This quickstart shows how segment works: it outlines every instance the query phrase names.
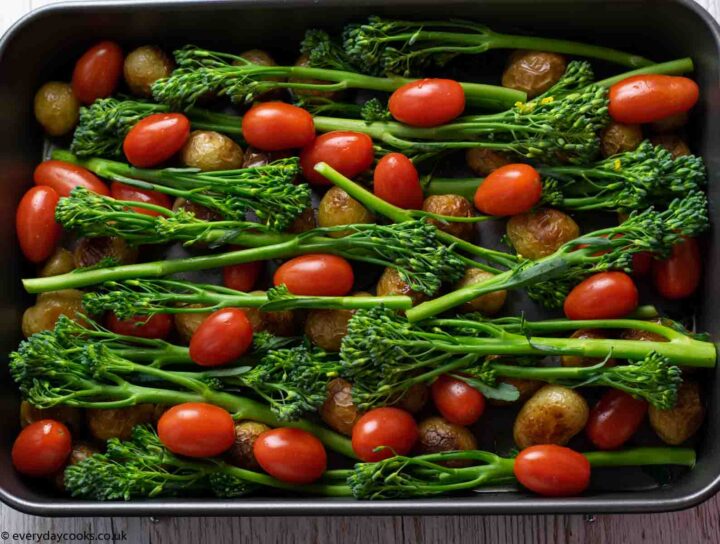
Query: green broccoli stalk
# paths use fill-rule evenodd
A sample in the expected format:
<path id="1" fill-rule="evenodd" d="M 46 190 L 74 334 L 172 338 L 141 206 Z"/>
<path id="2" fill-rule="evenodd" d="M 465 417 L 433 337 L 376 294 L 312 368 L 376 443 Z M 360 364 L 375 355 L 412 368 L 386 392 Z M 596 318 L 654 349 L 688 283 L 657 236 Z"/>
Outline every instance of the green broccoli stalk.
<path id="1" fill-rule="evenodd" d="M 631 67 L 641 67 L 652 65 L 652 61 L 640 56 L 605 47 L 564 40 L 496 33 L 486 26 L 469 21 L 456 20 L 448 21 L 408 21 L 385 19 L 373 15 L 366 23 L 348 25 L 343 32 L 345 55 L 349 62 L 371 74 L 393 73 L 407 76 L 418 73 L 432 65 L 442 66 L 458 55 L 483 53 L 492 49 L 525 49 L 547 51 L 600 59 Z M 315 57 L 324 58 L 319 49 L 324 45 L 321 41 L 316 47 Z"/>

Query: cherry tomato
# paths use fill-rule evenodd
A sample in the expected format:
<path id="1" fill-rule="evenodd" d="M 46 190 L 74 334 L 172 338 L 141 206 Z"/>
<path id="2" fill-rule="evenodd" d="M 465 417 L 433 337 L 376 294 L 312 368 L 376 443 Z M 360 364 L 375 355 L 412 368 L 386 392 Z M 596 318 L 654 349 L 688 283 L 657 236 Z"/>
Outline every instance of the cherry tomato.
<path id="1" fill-rule="evenodd" d="M 152 190 L 136 188 L 119 182 L 112 182 L 110 190 L 111 196 L 117 200 L 138 202 L 160 206 L 166 208 L 171 209 L 172 205 L 170 198 L 165 194 Z M 136 212 L 152 216 L 157 216 L 161 215 L 159 212 L 139 207 L 130 208 Z"/>
<path id="2" fill-rule="evenodd" d="M 38 165 L 34 171 L 33 178 L 36 185 L 52 187 L 57 192 L 60 197 L 67 197 L 75 187 L 83 187 L 95 193 L 105 196 L 110 196 L 110 192 L 105 184 L 96 176 L 88 170 L 82 167 L 71 163 L 55 160 L 46 160 Z"/>
<path id="3" fill-rule="evenodd" d="M 226 287 L 240 291 L 246 292 L 252 290 L 264 266 L 264 261 L 254 261 L 250 262 L 227 266 L 223 267 L 223 283 Z"/>
<path id="4" fill-rule="evenodd" d="M 652 272 L 653 282 L 657 290 L 665 299 L 681 299 L 692 295 L 699 285 L 702 271 L 700 250 L 697 241 L 691 237 L 673 247 L 669 258 L 662 260 L 657 260 L 652 263 Z"/>
<path id="5" fill-rule="evenodd" d="M 569 448 L 556 445 L 536 445 L 523 449 L 515 459 L 514 473 L 519 482 L 524 486 L 537 494 L 554 497 L 573 496 L 582 493 L 589 485 L 591 469 L 590 464 L 585 456 Z"/>
<path id="6" fill-rule="evenodd" d="M 609 113 L 616 122 L 628 124 L 637 124 L 653 122 L 688 111 L 695 105 L 699 97 L 699 88 L 695 82 L 685 77 L 651 74 L 630 77 L 611 86 L 609 92 Z"/>
<path id="7" fill-rule="evenodd" d="M 564 311 L 567 318 L 575 320 L 590 319 L 613 319 L 625 316 L 637 308 L 639 295 L 632 278 L 623 272 L 611 271 L 596 274 L 586 279 L 575 287 L 569 294 L 564 303 Z"/>
<path id="8" fill-rule="evenodd" d="M 148 318 L 147 316 L 136 316 L 128 319 L 120 320 L 114 313 L 109 313 L 106 318 L 106 325 L 108 329 L 118 334 L 143 338 L 159 339 L 163 339 L 167 337 L 171 331 L 173 320 L 169 314 L 156 314 Z"/>
<path id="9" fill-rule="evenodd" d="M 604 450 L 615 449 L 621 446 L 633 436 L 641 424 L 648 409 L 648 403 L 642 399 L 637 399 L 622 391 L 610 388 L 601 398 L 590 412 L 586 430 L 587 435 L 595 446 Z"/>
<path id="10" fill-rule="evenodd" d="M 641 252 L 635 253 L 632 257 L 632 275 L 637 278 L 647 275 L 650 271 L 652 265 L 653 259 L 652 253 L 648 252 Z"/>
<path id="11" fill-rule="evenodd" d="M 333 131 L 320 136 L 302 150 L 300 154 L 300 164 L 305 178 L 311 183 L 317 185 L 332 185 L 325 177 L 314 171 L 315 164 L 323 161 L 348 178 L 352 178 L 368 170 L 372 165 L 374 158 L 373 140 L 365 134 L 356 132 L 344 131 Z"/>
<path id="12" fill-rule="evenodd" d="M 103 41 L 90 48 L 80 57 L 75 66 L 72 77 L 72 85 L 73 93 L 79 101 L 85 104 L 90 104 L 99 98 L 103 98 L 112 95 L 116 88 L 122 73 L 124 60 L 122 50 L 119 45 L 111 41 Z"/>
<path id="13" fill-rule="evenodd" d="M 405 455 L 411 451 L 419 436 L 417 426 L 411 414 L 398 408 L 388 407 L 383 407 L 370 410 L 358 419 L 352 430 L 352 446 L 354 451 L 361 460 L 368 462 L 376 462 L 396 455 Z M 386 446 L 378 451 L 373 450 L 382 446 Z"/>
<path id="14" fill-rule="evenodd" d="M 253 447 L 253 453 L 258 463 L 267 473 L 281 481 L 296 484 L 308 484 L 320 478 L 326 470 L 327 462 L 327 456 L 324 446 L 315 436 L 304 430 L 292 428 L 277 428 L 262 433 L 255 441 Z"/>
<path id="15" fill-rule="evenodd" d="M 226 364 L 243 355 L 252 346 L 253 334 L 252 327 L 244 311 L 236 308 L 226 308 L 215 311 L 204 320 L 191 337 L 189 348 L 190 358 L 196 363 L 202 366 L 218 366 Z"/>
<path id="16" fill-rule="evenodd" d="M 64 466 L 71 452 L 72 444 L 70 432 L 65 425 L 57 421 L 49 419 L 42 419 L 34 422 L 23 429 L 15 440 L 12 450 L 12 462 L 16 469 L 23 474 L 34 477 L 48 476 L 57 472 Z"/>
<path id="17" fill-rule="evenodd" d="M 315 129 L 313 119 L 309 112 L 296 106 L 280 102 L 266 102 L 253 107 L 244 115 L 242 122 L 243 136 L 250 146 L 265 151 L 277 151 L 304 147 L 310 144 L 315 138 Z"/>
<path id="18" fill-rule="evenodd" d="M 426 78 L 405 84 L 393 92 L 389 100 L 388 107 L 392 115 L 396 120 L 409 125 L 419 127 L 431 127 L 444 124 L 459 116 L 465 110 L 465 97 L 463 88 L 458 82 L 450 79 Z"/>
<path id="19" fill-rule="evenodd" d="M 163 413 L 157 424 L 158 437 L 167 448 L 174 453 L 191 457 L 211 457 L 219 455 L 229 449 L 235 442 L 234 422 L 232 416 L 224 409 L 214 405 L 200 402 L 191 402 L 174 406 Z"/>
<path id="20" fill-rule="evenodd" d="M 273 280 L 275 287 L 284 283 L 290 292 L 297 295 L 318 296 L 343 296 L 349 293 L 353 287 L 354 277 L 352 268 L 348 261 L 339 256 L 324 254 L 309 254 L 294 258 L 284 263 L 276 270 Z"/>
<path id="21" fill-rule="evenodd" d="M 157 113 L 146 117 L 134 125 L 127 134 L 123 142 L 123 150 L 129 162 L 136 167 L 146 168 L 158 165 L 168 160 L 183 147 L 190 133 L 190 122 L 185 115 L 177 113 Z"/>
<path id="22" fill-rule="evenodd" d="M 474 203 L 477 209 L 486 215 L 501 216 L 515 215 L 530 211 L 540 200 L 542 193 L 542 186 L 539 172 L 531 166 L 525 164 L 517 163 L 500 167 L 487 176 L 477 189 L 474 196 Z"/>
<path id="23" fill-rule="evenodd" d="M 464 381 L 442 374 L 431 386 L 431 392 L 434 404 L 445 419 L 458 425 L 468 426 L 476 422 L 483 414 L 485 407 L 485 400 L 483 395 Z"/>
<path id="24" fill-rule="evenodd" d="M 35 186 L 25 193 L 18 206 L 16 214 L 16 230 L 21 249 L 26 258 L 32 262 L 37 263 L 41 262 L 48 258 L 54 251 L 61 235 L 61 227 L 55 220 L 55 210 L 59 197 L 55 190 L 47 186 Z"/>
<path id="25" fill-rule="evenodd" d="M 424 194 L 419 179 L 418 173 L 412 162 L 404 155 L 400 153 L 390 153 L 381 158 L 374 171 L 373 186 L 374 195 L 396 206 L 406 209 L 421 209 L 424 201 Z"/>

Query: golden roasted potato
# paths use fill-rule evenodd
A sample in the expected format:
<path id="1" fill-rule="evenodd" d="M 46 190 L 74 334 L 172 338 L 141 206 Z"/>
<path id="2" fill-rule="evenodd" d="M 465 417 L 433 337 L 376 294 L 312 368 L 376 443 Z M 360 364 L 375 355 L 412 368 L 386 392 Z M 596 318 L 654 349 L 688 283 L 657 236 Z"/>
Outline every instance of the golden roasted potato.
<path id="1" fill-rule="evenodd" d="M 212 312 L 194 312 L 192 313 L 177 313 L 173 315 L 175 328 L 180 336 L 185 342 L 189 342 L 192 336 L 200 325 Z M 189 306 L 200 308 L 203 305 L 198 304 L 194 304 Z"/>
<path id="2" fill-rule="evenodd" d="M 121 238 L 115 237 L 106 237 L 90 238 L 84 237 L 79 240 L 74 252 L 74 262 L 76 268 L 81 268 L 93 266 L 105 259 L 112 259 L 116 261 L 120 264 L 132 264 L 137 261 L 138 255 L 138 251 L 137 247 L 130 246 L 126 241 Z"/>
<path id="3" fill-rule="evenodd" d="M 529 99 L 539 95 L 546 91 L 556 83 L 566 71 L 567 60 L 560 54 L 548 52 L 523 50 L 517 50 L 511 55 L 502 77 L 502 86 L 526 92 Z"/>
<path id="4" fill-rule="evenodd" d="M 626 340 L 644 341 L 653 342 L 666 342 L 669 340 L 663 336 L 653 332 L 637 329 L 625 329 L 620 333 L 620 338 Z"/>
<path id="5" fill-rule="evenodd" d="M 507 290 L 500 290 L 482 295 L 471 300 L 460 306 L 459 311 L 464 313 L 467 312 L 478 312 L 488 316 L 496 314 L 501 309 L 505 302 L 507 295 Z M 486 281 L 494 276 L 492 273 L 484 271 L 478 268 L 467 268 L 463 277 L 456 283 L 455 288 L 457 289 Z"/>
<path id="6" fill-rule="evenodd" d="M 519 396 L 515 401 L 505 401 L 497 399 L 486 398 L 487 403 L 493 406 L 508 406 L 524 402 L 539 390 L 545 383 L 538 380 L 525 379 L 517 378 L 503 377 L 498 379 L 498 383 L 505 383 L 514 387 L 518 390 Z"/>
<path id="7" fill-rule="evenodd" d="M 588 404 L 583 397 L 572 389 L 556 385 L 545 385 L 534 394 L 522 407 L 516 418 L 513 429 L 513 434 L 516 445 L 521 449 L 538 444 L 551 444 L 564 445 L 584 428 L 588 418 L 589 412 Z"/>
<path id="8" fill-rule="evenodd" d="M 352 397 L 352 384 L 341 378 L 335 378 L 328 383 L 327 388 L 328 393 L 326 399 L 320 408 L 319 413 L 322 419 L 329 427 L 338 432 L 350 436 L 352 433 L 352 428 L 361 415 L 354 403 Z"/>
<path id="9" fill-rule="evenodd" d="M 206 207 L 178 196 L 173 202 L 172 211 L 176 212 L 182 210 L 192 213 L 196 218 L 205 221 L 219 221 L 224 218 L 218 213 Z"/>
<path id="10" fill-rule="evenodd" d="M 664 133 L 651 136 L 650 140 L 655 146 L 660 145 L 671 153 L 673 158 L 692 154 L 685 140 L 676 134 L 670 133 Z"/>
<path id="11" fill-rule="evenodd" d="M 478 176 L 487 176 L 495 170 L 512 162 L 508 157 L 501 152 L 484 148 L 471 148 L 466 151 L 465 158 L 467 166 Z"/>
<path id="12" fill-rule="evenodd" d="M 447 194 L 445 195 L 432 195 L 427 197 L 423 203 L 422 210 L 430 213 L 455 217 L 473 217 L 473 208 L 470 203 L 465 197 L 454 194 Z M 461 239 L 468 240 L 472 240 L 475 230 L 475 225 L 472 223 L 450 222 L 444 222 L 440 220 L 430 219 L 430 222 L 434 224 L 437 228 Z"/>
<path id="13" fill-rule="evenodd" d="M 642 128 L 638 125 L 623 124 L 611 121 L 603 130 L 600 137 L 601 141 L 601 152 L 604 157 L 608 157 L 620 153 L 635 150 L 643 140 Z"/>
<path id="14" fill-rule="evenodd" d="M 386 268 L 378 281 L 376 288 L 376 296 L 399 295 L 404 295 L 409 296 L 412 300 L 414 306 L 428 299 L 427 295 L 421 292 L 412 290 L 408 284 L 402 280 L 397 270 L 392 267 Z"/>
<path id="15" fill-rule="evenodd" d="M 354 224 L 367 224 L 376 222 L 373 214 L 359 202 L 351 197 L 341 188 L 333 186 L 324 195 L 319 204 L 317 221 L 319 227 L 331 227 Z M 337 238 L 345 236 L 353 232 L 348 230 L 330 233 L 329 236 Z"/>
<path id="16" fill-rule="evenodd" d="M 666 443 L 672 445 L 678 445 L 686 441 L 696 433 L 702 424 L 705 414 L 705 409 L 701 399 L 699 383 L 686 381 L 679 388 L 677 401 L 674 408 L 667 410 L 660 410 L 651 405 L 648 412 L 650 424 L 659 437 Z"/>
<path id="17" fill-rule="evenodd" d="M 656 133 L 664 133 L 677 131 L 685 126 L 688 121 L 688 112 L 682 112 L 664 118 L 649 124 L 651 130 Z"/>
<path id="18" fill-rule="evenodd" d="M 347 333 L 347 326 L 349 321 L 353 314 L 352 310 L 334 309 L 315 309 L 308 312 L 305 324 L 305 334 L 313 344 L 321 348 L 326 351 L 339 352 L 342 340 Z"/>
<path id="19" fill-rule="evenodd" d="M 59 82 L 47 82 L 36 92 L 34 99 L 34 112 L 36 120 L 41 124 L 46 133 L 52 136 L 62 136 L 74 129 L 78 122 L 80 103 L 74 95 L 70 84 Z"/>
<path id="20" fill-rule="evenodd" d="M 267 425 L 254 421 L 246 420 L 238 422 L 235 426 L 235 442 L 228 452 L 229 459 L 232 464 L 239 467 L 250 470 L 259 470 L 260 466 L 254 456 L 253 447 L 256 440 L 259 436 L 270 429 Z"/>
<path id="21" fill-rule="evenodd" d="M 477 449 L 477 442 L 473 434 L 465 427 L 451 423 L 441 417 L 430 417 L 421 422 L 418 426 L 419 438 L 417 444 L 417 449 L 420 454 L 438 453 L 448 451 L 472 450 Z M 445 466 L 456 468 L 473 465 L 473 460 L 456 460 L 444 462 Z"/>
<path id="22" fill-rule="evenodd" d="M 600 363 L 603 359 L 595 358 L 566 355 L 561 357 L 561 364 L 565 367 L 580 367 L 591 366 Z M 578 329 L 569 338 L 586 339 L 607 339 L 608 337 L 607 332 L 602 329 Z M 615 366 L 617 363 L 615 359 L 611 358 L 606 361 L 605 366 L 610 367 Z"/>
<path id="23" fill-rule="evenodd" d="M 297 217 L 295 219 L 286 230 L 288 233 L 299 234 L 313 229 L 317 227 L 317 223 L 314 210 L 312 207 L 308 207 Z"/>
<path id="24" fill-rule="evenodd" d="M 67 461 L 66 466 L 59 470 L 55 475 L 51 477 L 53 484 L 58 490 L 63 491 L 65 490 L 64 480 L 65 468 L 69 466 L 77 464 L 95 454 L 101 451 L 95 446 L 89 443 L 81 441 L 73 442 L 71 451 Z"/>
<path id="25" fill-rule="evenodd" d="M 262 66 L 276 66 L 277 64 L 273 57 L 265 50 L 257 49 L 253 49 L 242 52 L 239 56 L 251 63 L 256 64 Z"/>
<path id="26" fill-rule="evenodd" d="M 194 130 L 190 134 L 180 153 L 181 163 L 189 167 L 198 168 L 203 171 L 231 170 L 241 168 L 244 160 L 243 150 L 237 143 L 227 136 L 218 132 L 207 130 Z"/>
<path id="27" fill-rule="evenodd" d="M 408 388 L 397 401 L 393 402 L 393 406 L 415 414 L 424 408 L 430 396 L 430 389 L 426 383 L 416 383 Z"/>
<path id="28" fill-rule="evenodd" d="M 528 259 L 535 260 L 550 255 L 565 243 L 578 237 L 580 233 L 577 223 L 570 217 L 564 213 L 551 208 L 542 208 L 522 214 L 516 215 L 510 218 L 506 227 L 507 236 L 518 254 Z"/>
<path id="29" fill-rule="evenodd" d="M 72 271 L 75 267 L 73 254 L 65 248 L 59 247 L 56 250 L 44 264 L 39 273 L 39 277 L 46 277 L 64 274 Z"/>
<path id="30" fill-rule="evenodd" d="M 257 308 L 241 308 L 245 313 L 255 333 L 265 331 L 278 336 L 293 336 L 296 332 L 296 320 L 294 312 L 290 310 L 267 312 L 262 311 Z M 249 292 L 254 295 L 265 294 L 265 291 L 259 290 Z"/>
<path id="31" fill-rule="evenodd" d="M 98 440 L 105 441 L 111 438 L 118 438 L 122 440 L 128 440 L 131 435 L 132 428 L 137 425 L 153 423 L 157 420 L 157 406 L 153 404 L 139 404 L 139 405 L 115 409 L 88 409 L 86 412 L 88 427 L 92 436 Z"/>
<path id="32" fill-rule="evenodd" d="M 81 409 L 63 405 L 60 405 L 45 409 L 36 408 L 27 401 L 23 400 L 20 405 L 20 426 L 23 428 L 30 424 L 43 419 L 52 419 L 63 423 L 70 431 L 72 436 L 78 436 L 82 428 L 84 420 L 84 415 Z"/>
<path id="33" fill-rule="evenodd" d="M 135 49 L 126 56 L 123 69 L 125 81 L 133 94 L 147 98 L 152 97 L 152 84 L 158 80 L 170 76 L 175 66 L 171 57 L 158 47 L 149 45 L 145 45 Z"/>
<path id="34" fill-rule="evenodd" d="M 247 168 L 263 166 L 267 164 L 273 160 L 270 152 L 262 151 L 252 147 L 247 147 L 244 153 L 242 168 Z"/>
<path id="35" fill-rule="evenodd" d="M 35 305 L 25 309 L 22 320 L 22 332 L 27 337 L 45 330 L 52 330 L 62 314 L 83 325 L 84 321 L 78 318 L 78 314 L 84 312 L 82 301 L 83 292 L 73 289 L 64 290 L 42 293 L 37 297 Z"/>

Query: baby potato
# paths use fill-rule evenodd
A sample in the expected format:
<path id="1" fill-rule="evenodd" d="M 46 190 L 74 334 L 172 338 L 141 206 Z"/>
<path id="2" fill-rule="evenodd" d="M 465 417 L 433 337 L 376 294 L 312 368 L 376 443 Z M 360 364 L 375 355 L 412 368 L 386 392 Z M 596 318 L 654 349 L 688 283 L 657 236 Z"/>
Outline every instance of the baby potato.
<path id="1" fill-rule="evenodd" d="M 519 396 L 515 401 L 506 401 L 495 399 L 486 398 L 487 403 L 493 406 L 508 406 L 523 402 L 524 402 L 534 394 L 544 385 L 544 382 L 538 380 L 504 377 L 498 380 L 498 383 L 505 383 L 514 387 L 518 390 Z"/>
<path id="2" fill-rule="evenodd" d="M 556 83 L 566 71 L 567 60 L 560 54 L 548 52 L 523 50 L 516 50 L 510 57 L 502 77 L 502 86 L 526 92 L 530 100 L 546 91 Z"/>
<path id="3" fill-rule="evenodd" d="M 676 134 L 670 133 L 664 133 L 651 136 L 650 140 L 655 146 L 660 145 L 671 153 L 672 157 L 674 158 L 692 154 L 686 142 L 681 137 Z"/>
<path id="4" fill-rule="evenodd" d="M 248 62 L 262 66 L 276 66 L 277 64 L 273 57 L 265 50 L 257 49 L 252 49 L 243 52 L 239 56 Z"/>
<path id="5" fill-rule="evenodd" d="M 603 359 L 595 358 L 566 355 L 561 357 L 561 364 L 565 367 L 581 367 L 591 366 L 600 363 Z M 609 337 L 604 329 L 578 329 L 569 338 L 586 339 L 606 339 Z M 617 363 L 615 359 L 611 358 L 606 361 L 605 366 L 610 367 L 615 366 Z"/>
<path id="6" fill-rule="evenodd" d="M 136 48 L 125 57 L 123 71 L 125 80 L 132 93 L 139 96 L 148 98 L 152 97 L 152 84 L 156 81 L 170 76 L 175 66 L 173 60 L 159 47 L 147 45 Z"/>
<path id="7" fill-rule="evenodd" d="M 528 259 L 535 260 L 550 255 L 565 243 L 578 237 L 580 233 L 577 223 L 570 217 L 564 213 L 551 208 L 542 208 L 522 214 L 516 215 L 510 218 L 506 227 L 507 236 L 518 254 Z"/>
<path id="8" fill-rule="evenodd" d="M 353 224 L 368 224 L 376 222 L 373 214 L 359 202 L 350 196 L 341 188 L 333 186 L 324 195 L 319 204 L 317 222 L 320 227 L 332 227 Z M 328 235 L 335 238 L 344 237 L 353 232 L 349 230 L 332 232 Z"/>
<path id="9" fill-rule="evenodd" d="M 296 321 L 294 312 L 290 310 L 277 311 L 273 312 L 264 312 L 256 308 L 241 308 L 245 313 L 255 333 L 265 331 L 278 336 L 293 336 L 296 332 Z M 250 292 L 250 294 L 265 294 L 265 291 L 259 290 Z"/>
<path id="10" fill-rule="evenodd" d="M 118 237 L 104 237 L 90 238 L 84 237 L 79 240 L 74 252 L 74 260 L 75 268 L 82 268 L 92 266 L 97 264 L 104 259 L 112 259 L 116 261 L 120 264 L 132 264 L 136 262 L 138 257 L 138 251 L 137 247 L 130 246 L 126 241 Z"/>
<path id="11" fill-rule="evenodd" d="M 206 221 L 219 221 L 224 218 L 218 213 L 206 207 L 191 201 L 189 201 L 181 197 L 177 197 L 173 202 L 172 211 L 176 212 L 180 210 L 183 210 L 191 213 L 198 219 Z"/>
<path id="12" fill-rule="evenodd" d="M 430 213 L 455 217 L 473 217 L 473 208 L 468 200 L 462 196 L 453 194 L 447 194 L 445 195 L 432 195 L 427 197 L 423 203 L 422 210 Z M 439 229 L 459 238 L 466 240 L 471 240 L 475 231 L 475 225 L 472 223 L 450 222 L 444 222 L 440 220 L 430 219 L 430 221 Z"/>
<path id="13" fill-rule="evenodd" d="M 313 229 L 317 227 L 317 223 L 314 210 L 312 207 L 308 207 L 297 217 L 295 219 L 286 230 L 288 233 L 299 234 Z"/>
<path id="14" fill-rule="evenodd" d="M 259 470 L 260 466 L 255 458 L 253 451 L 253 447 L 256 440 L 259 436 L 270 429 L 267 425 L 255 421 L 245 420 L 237 423 L 234 428 L 235 432 L 235 442 L 228 452 L 229 461 L 234 465 L 249 470 Z"/>
<path id="15" fill-rule="evenodd" d="M 477 442 L 473 434 L 465 427 L 451 423 L 440 417 L 430 417 L 421 422 L 418 426 L 419 437 L 417 444 L 417 449 L 420 454 L 427 454 L 451 451 L 473 450 L 477 449 Z M 473 460 L 455 460 L 441 463 L 452 468 L 458 468 L 473 465 Z"/>
<path id="16" fill-rule="evenodd" d="M 635 150 L 643 140 L 642 128 L 638 125 L 633 125 L 617 123 L 611 121 L 602 132 L 600 137 L 601 143 L 601 152 L 604 157 L 608 157 L 620 153 Z"/>
<path id="17" fill-rule="evenodd" d="M 410 297 L 415 305 L 427 300 L 428 296 L 421 292 L 413 290 L 400 276 L 398 271 L 392 267 L 387 267 L 381 276 L 376 286 L 376 296 L 401 295 L 405 295 Z"/>
<path id="18" fill-rule="evenodd" d="M 338 432 L 350 436 L 352 433 L 352 428 L 361 415 L 354 404 L 352 397 L 352 384 L 341 378 L 335 378 L 328 383 L 327 388 L 328 393 L 326 399 L 323 404 L 319 409 L 319 414 L 322 419 L 329 427 Z"/>
<path id="19" fill-rule="evenodd" d="M 303 90 L 297 90 L 293 89 L 292 93 L 297 96 L 304 97 L 315 97 L 326 98 L 332 100 L 337 100 L 341 93 L 338 91 Z M 332 82 L 314 79 L 288 78 L 288 81 L 292 83 L 321 84 L 327 84 Z M 294 65 L 300 67 L 310 67 L 310 60 L 308 56 L 302 53 L 297 59 Z"/>
<path id="20" fill-rule="evenodd" d="M 534 394 L 522 407 L 516 418 L 513 429 L 513 434 L 516 445 L 521 449 L 538 444 L 551 444 L 564 445 L 584 428 L 588 418 L 589 410 L 587 403 L 583 397 L 572 389 L 556 385 L 545 385 Z"/>
<path id="21" fill-rule="evenodd" d="M 487 176 L 495 170 L 512 162 L 506 155 L 501 152 L 484 148 L 471 148 L 466 151 L 465 158 L 467 166 L 478 176 Z"/>
<path id="22" fill-rule="evenodd" d="M 243 150 L 237 143 L 227 136 L 215 131 L 205 130 L 194 130 L 190 134 L 180 153 L 181 163 L 189 167 L 198 168 L 203 171 L 231 170 L 241 168 L 243 164 Z"/>
<path id="23" fill-rule="evenodd" d="M 678 445 L 684 442 L 695 434 L 701 426 L 704 419 L 705 412 L 700 393 L 700 388 L 698 382 L 685 381 L 679 388 L 676 406 L 668 410 L 661 410 L 650 405 L 648 412 L 650 424 L 661 440 L 670 445 Z"/>
<path id="24" fill-rule="evenodd" d="M 501 309 L 505 302 L 507 295 L 506 289 L 485 294 L 475 298 L 467 302 L 460 306 L 459 311 L 463 313 L 470 312 L 479 312 L 487 316 L 494 315 Z M 486 281 L 494 276 L 492 273 L 484 271 L 478 268 L 468 268 L 461 279 L 456 283 L 455 288 L 457 289 Z"/>
<path id="25" fill-rule="evenodd" d="M 656 133 L 664 133 L 677 131 L 685 126 L 688 121 L 688 112 L 680 112 L 680 113 L 669 116 L 649 124 L 651 130 Z"/>
<path id="26" fill-rule="evenodd" d="M 22 331 L 25 337 L 46 330 L 52 330 L 62 314 L 83 325 L 84 321 L 77 318 L 77 314 L 84 311 L 82 303 L 83 292 L 73 289 L 55 291 L 38 294 L 35 305 L 26 309 L 22 318 Z"/>
<path id="27" fill-rule="evenodd" d="M 27 401 L 23 400 L 20 405 L 20 426 L 23 428 L 30 424 L 43 419 L 52 419 L 60 422 L 67 426 L 73 436 L 79 435 L 83 425 L 84 418 L 83 411 L 78 408 L 63 405 L 59 405 L 45 409 L 36 408 Z"/>
<path id="28" fill-rule="evenodd" d="M 644 341 L 651 342 L 666 342 L 669 340 L 661 335 L 653 332 L 637 329 L 625 329 L 620 333 L 620 338 L 626 340 Z"/>
<path id="29" fill-rule="evenodd" d="M 66 466 L 57 472 L 52 478 L 53 485 L 60 491 L 64 491 L 65 489 L 64 481 L 65 469 L 69 466 L 75 465 L 85 460 L 100 451 L 97 447 L 87 442 L 79 441 L 77 442 L 73 442 L 71 451 L 67 461 Z"/>
<path id="30" fill-rule="evenodd" d="M 44 84 L 36 93 L 34 99 L 34 112 L 36 120 L 40 123 L 47 134 L 51 136 L 61 136 L 70 132 L 78 123 L 80 103 L 74 95 L 70 84 L 56 81 L 52 81 Z"/>
<path id="31" fill-rule="evenodd" d="M 73 254 L 65 248 L 59 247 L 44 264 L 39 273 L 39 277 L 48 277 L 67 273 L 72 271 L 75 267 Z"/>
<path id="32" fill-rule="evenodd" d="M 173 315 L 176 330 L 181 337 L 185 342 L 189 342 L 192 336 L 203 321 L 209 316 L 211 312 L 193 312 L 191 313 L 178 313 Z M 193 304 L 189 306 L 199 308 L 203 306 L 200 304 Z"/>
<path id="33" fill-rule="evenodd" d="M 402 409 L 413 414 L 420 412 L 426 405 L 430 395 L 430 388 L 424 383 L 416 383 L 409 387 L 398 400 L 393 403 L 392 406 Z"/>
<path id="34" fill-rule="evenodd" d="M 349 321 L 353 314 L 352 310 L 336 309 L 315 309 L 308 312 L 304 327 L 305 334 L 313 344 L 321 348 L 326 351 L 335 352 L 339 352 L 342 340 L 347 333 L 347 326 Z"/>
<path id="35" fill-rule="evenodd" d="M 264 151 L 262 151 L 252 147 L 247 147 L 244 153 L 243 159 L 242 168 L 247 168 L 263 166 L 272 161 L 271 153 Z"/>
<path id="36" fill-rule="evenodd" d="M 157 407 L 153 404 L 139 404 L 131 407 L 112 409 L 90 409 L 86 411 L 87 421 L 88 427 L 92 436 L 98 440 L 104 441 L 114 437 L 123 440 L 130 439 L 132 428 L 137 425 L 154 423 L 157 417 Z"/>

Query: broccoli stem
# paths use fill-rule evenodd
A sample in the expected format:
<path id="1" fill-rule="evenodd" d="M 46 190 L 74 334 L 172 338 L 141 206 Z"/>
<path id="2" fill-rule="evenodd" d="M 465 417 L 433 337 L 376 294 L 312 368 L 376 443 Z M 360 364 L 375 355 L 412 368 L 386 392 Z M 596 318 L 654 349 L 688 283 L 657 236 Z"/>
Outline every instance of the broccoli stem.
<path id="1" fill-rule="evenodd" d="M 625 79 L 638 75 L 653 74 L 676 75 L 680 75 L 694 71 L 694 65 L 690 56 L 672 61 L 650 65 L 610 77 L 595 83 L 603 87 L 609 87 Z"/>
<path id="2" fill-rule="evenodd" d="M 352 490 L 346 485 L 342 484 L 321 483 L 307 484 L 294 484 L 281 481 L 266 474 L 241 468 L 225 463 L 218 464 L 218 471 L 229 475 L 234 476 L 243 481 L 254 483 L 264 487 L 287 490 L 297 492 L 332 497 L 352 497 Z"/>
<path id="3" fill-rule="evenodd" d="M 694 450 L 690 448 L 656 447 L 641 447 L 619 451 L 599 451 L 583 453 L 593 467 L 645 466 L 658 465 L 677 465 L 693 467 L 696 461 L 696 455 Z"/>

